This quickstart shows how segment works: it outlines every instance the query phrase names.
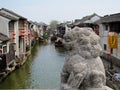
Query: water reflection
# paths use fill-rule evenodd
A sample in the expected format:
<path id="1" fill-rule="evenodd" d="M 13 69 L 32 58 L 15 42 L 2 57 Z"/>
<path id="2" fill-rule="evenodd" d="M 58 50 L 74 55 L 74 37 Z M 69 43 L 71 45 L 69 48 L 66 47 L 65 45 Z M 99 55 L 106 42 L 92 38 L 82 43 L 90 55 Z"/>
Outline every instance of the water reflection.
<path id="1" fill-rule="evenodd" d="M 64 50 L 61 48 L 55 48 L 53 44 L 47 43 L 49 44 L 46 43 L 42 44 L 37 44 L 32 50 L 32 54 L 24 65 L 20 69 L 16 70 L 10 75 L 8 77 L 4 82 L 0 84 L 0 89 L 31 89 L 54 89 L 59 88 L 60 84 L 60 73 L 64 63 Z"/>

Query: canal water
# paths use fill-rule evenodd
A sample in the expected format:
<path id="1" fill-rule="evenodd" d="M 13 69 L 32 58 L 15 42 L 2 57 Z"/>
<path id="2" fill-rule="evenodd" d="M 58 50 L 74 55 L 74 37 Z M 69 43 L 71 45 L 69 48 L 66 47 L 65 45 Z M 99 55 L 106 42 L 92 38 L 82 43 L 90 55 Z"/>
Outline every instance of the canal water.
<path id="1" fill-rule="evenodd" d="M 32 49 L 32 53 L 31 55 L 26 62 L 22 67 L 16 70 L 7 77 L 0 85 L 0 89 L 59 89 L 60 85 L 60 73 L 61 73 L 64 62 L 64 50 L 60 48 L 55 48 L 53 44 L 49 43 L 45 43 L 43 44 L 38 44 Z"/>

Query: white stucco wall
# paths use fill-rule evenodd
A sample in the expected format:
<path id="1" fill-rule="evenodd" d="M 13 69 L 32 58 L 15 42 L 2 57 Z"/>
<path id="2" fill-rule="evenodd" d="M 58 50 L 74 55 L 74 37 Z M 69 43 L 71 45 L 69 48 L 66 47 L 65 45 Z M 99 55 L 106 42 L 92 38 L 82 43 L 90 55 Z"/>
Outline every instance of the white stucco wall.
<path id="1" fill-rule="evenodd" d="M 107 32 L 105 29 L 105 25 L 101 24 L 99 26 L 99 32 L 100 40 L 100 44 L 103 50 L 103 52 L 108 52 L 108 34 L 109 30 Z M 106 44 L 107 46 L 107 50 L 104 50 L 104 44 Z"/>
<path id="2" fill-rule="evenodd" d="M 0 32 L 3 33 L 3 34 L 8 36 L 9 38 L 9 33 L 8 24 L 10 20 L 4 17 L 0 16 Z"/>
<path id="3" fill-rule="evenodd" d="M 120 34 L 117 35 L 118 39 L 118 47 L 115 52 L 116 52 L 116 55 L 119 59 L 120 57 Z"/>
<path id="4" fill-rule="evenodd" d="M 99 32 L 100 40 L 100 44 L 103 50 L 103 52 L 108 53 L 106 52 L 110 51 L 109 46 L 108 48 L 108 35 L 110 27 L 109 29 L 109 26 L 107 32 L 105 29 L 105 25 L 104 24 L 100 24 L 99 27 Z M 113 54 L 111 54 L 115 57 L 120 58 L 120 35 L 119 34 L 117 35 L 118 41 L 118 48 L 117 49 L 113 49 Z M 107 46 L 107 50 L 104 50 L 104 44 L 106 44 Z"/>
<path id="5" fill-rule="evenodd" d="M 16 50 L 15 55 L 19 56 L 19 33 L 18 26 L 18 22 L 17 20 L 14 24 L 14 31 L 16 35 L 15 42 L 16 46 Z"/>

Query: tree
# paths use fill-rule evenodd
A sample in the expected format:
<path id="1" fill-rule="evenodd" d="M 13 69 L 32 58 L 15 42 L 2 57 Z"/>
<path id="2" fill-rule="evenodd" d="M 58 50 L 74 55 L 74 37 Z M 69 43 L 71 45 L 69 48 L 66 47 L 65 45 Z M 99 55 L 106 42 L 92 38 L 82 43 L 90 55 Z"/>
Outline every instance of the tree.
<path id="1" fill-rule="evenodd" d="M 43 38 L 46 39 L 48 38 L 48 33 L 46 32 L 43 33 Z"/>
<path id="2" fill-rule="evenodd" d="M 56 20 L 52 20 L 50 23 L 50 27 L 51 29 L 55 29 L 57 25 L 59 22 Z"/>

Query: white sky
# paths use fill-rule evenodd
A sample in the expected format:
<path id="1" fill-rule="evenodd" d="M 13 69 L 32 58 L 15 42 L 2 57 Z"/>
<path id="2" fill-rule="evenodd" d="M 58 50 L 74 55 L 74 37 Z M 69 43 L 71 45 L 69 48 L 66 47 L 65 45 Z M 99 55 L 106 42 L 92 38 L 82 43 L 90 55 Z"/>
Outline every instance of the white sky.
<path id="1" fill-rule="evenodd" d="M 80 19 L 85 16 L 88 15 L 92 15 L 90 14 L 96 13 L 101 16 L 108 15 L 106 14 L 111 14 L 120 13 L 120 0 L 0 0 L 0 8 L 6 8 L 15 12 L 20 15 L 25 17 L 29 20 L 40 22 L 42 22 L 41 21 L 46 23 L 49 24 L 49 22 L 53 20 L 57 20 L 62 22 L 67 21 L 71 21 L 75 19 Z"/>

